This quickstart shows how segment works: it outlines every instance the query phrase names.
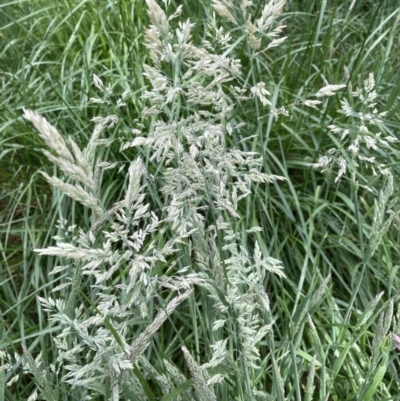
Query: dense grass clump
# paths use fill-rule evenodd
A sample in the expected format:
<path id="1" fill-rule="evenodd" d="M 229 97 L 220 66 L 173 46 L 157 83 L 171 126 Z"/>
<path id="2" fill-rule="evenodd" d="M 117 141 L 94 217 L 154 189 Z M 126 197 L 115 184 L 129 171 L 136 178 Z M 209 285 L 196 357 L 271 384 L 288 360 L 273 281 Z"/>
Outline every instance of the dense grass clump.
<path id="1" fill-rule="evenodd" d="M 297 1 L 275 0 L 256 2 L 233 0 L 190 1 L 158 0 L 68 0 L 56 2 L 18 0 L 0 5 L 1 114 L 0 119 L 0 312 L 0 400 L 190 400 L 370 400 L 399 398 L 400 284 L 398 277 L 400 210 L 398 203 L 399 165 L 399 67 L 400 11 L 396 1 Z"/>

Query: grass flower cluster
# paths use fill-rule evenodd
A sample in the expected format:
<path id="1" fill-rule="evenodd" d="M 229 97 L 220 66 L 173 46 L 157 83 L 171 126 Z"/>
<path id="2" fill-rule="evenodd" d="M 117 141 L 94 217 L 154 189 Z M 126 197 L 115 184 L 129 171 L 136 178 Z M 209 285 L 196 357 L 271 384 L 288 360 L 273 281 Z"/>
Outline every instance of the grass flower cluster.
<path id="1" fill-rule="evenodd" d="M 345 98 L 341 103 L 341 111 L 347 117 L 355 118 L 359 122 L 356 124 L 351 124 L 349 128 L 344 128 L 333 124 L 328 126 L 330 132 L 338 136 L 340 143 L 340 148 L 333 148 L 329 149 L 326 156 L 320 157 L 318 161 L 311 166 L 318 168 L 320 167 L 325 169 L 332 164 L 336 164 L 339 168 L 335 181 L 336 183 L 349 169 L 352 173 L 354 182 L 360 164 L 370 168 L 374 177 L 378 175 L 387 175 L 391 174 L 385 163 L 377 161 L 375 156 L 370 156 L 371 151 L 382 154 L 380 147 L 388 148 L 392 150 L 392 144 L 398 141 L 396 137 L 390 134 L 385 135 L 380 132 L 373 132 L 374 128 L 379 126 L 382 122 L 382 118 L 386 116 L 387 111 L 379 113 L 376 107 L 376 100 L 378 95 L 374 89 L 375 85 L 374 75 L 371 72 L 368 77 L 364 82 L 363 89 L 358 88 L 350 94 L 353 98 L 358 99 L 361 104 L 360 111 L 356 111 Z"/>
<path id="2" fill-rule="evenodd" d="M 39 230 L 30 228 L 26 217 L 24 244 L 30 244 L 30 258 L 15 251 L 16 265 L 6 252 L 16 238 L 17 208 L 6 205 L 8 223 L 0 216 L 0 247 L 6 267 L 1 269 L 3 308 L 0 324 L 0 400 L 214 401 L 285 400 L 307 401 L 397 399 L 399 379 L 400 281 L 397 277 L 398 231 L 400 224 L 396 185 L 398 172 L 398 91 L 389 61 L 382 65 L 389 83 L 372 62 L 360 61 L 370 40 L 388 58 L 399 33 L 400 13 L 390 2 L 370 16 L 363 8 L 368 2 L 345 8 L 325 2 L 307 2 L 305 14 L 296 15 L 300 2 L 229 0 L 179 3 L 171 0 L 110 1 L 100 6 L 91 1 L 65 4 L 69 12 L 48 42 L 53 47 L 70 28 L 59 71 L 72 64 L 70 86 L 52 92 L 66 107 L 20 100 L 14 125 L 30 134 L 36 174 L 31 188 L 38 188 L 30 207 L 37 209 Z M 339 74 L 335 53 L 347 44 L 342 33 L 359 22 L 355 9 L 369 16 L 370 25 L 357 52 Z M 6 41 L 11 29 L 25 29 L 23 1 L 15 24 L 10 16 L 12 3 L 0 7 L 0 16 L 8 21 L 0 38 Z M 45 76 L 37 57 L 31 57 L 26 70 L 44 80 Z M 83 45 L 82 71 L 68 49 Z M 329 64 L 318 63 L 330 41 Z M 66 94 L 82 93 L 81 107 Z M 10 68 L 9 76 L 16 79 L 27 72 Z M 0 161 L 18 147 L 16 142 L 0 155 Z M 18 51 L 10 40 L 1 52 Z M 56 24 L 55 10 L 49 6 L 49 22 Z M 302 32 L 312 20 L 315 24 L 312 31 Z M 19 191 L 10 181 L 8 190 L 13 194 Z M 1 123 L 0 132 L 7 133 L 9 125 Z M 67 128 L 66 119 L 72 119 L 73 130 Z M 38 189 L 42 176 L 47 183 Z M 18 213 L 28 214 L 28 205 Z"/>

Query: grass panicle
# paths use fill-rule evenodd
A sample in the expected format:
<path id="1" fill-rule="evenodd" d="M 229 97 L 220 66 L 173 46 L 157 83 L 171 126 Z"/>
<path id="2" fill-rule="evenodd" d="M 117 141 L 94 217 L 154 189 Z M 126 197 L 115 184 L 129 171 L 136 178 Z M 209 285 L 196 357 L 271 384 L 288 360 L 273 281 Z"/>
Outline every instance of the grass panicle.
<path id="1" fill-rule="evenodd" d="M 371 8 L 369 0 L 343 1 L 221 0 L 180 2 L 172 0 L 26 2 L 21 0 L 0 4 L 1 103 L 5 108 L 0 117 L 0 297 L 2 304 L 0 324 L 0 401 L 133 400 L 167 401 L 244 400 L 353 400 L 394 399 L 398 396 L 399 368 L 396 355 L 400 346 L 398 180 L 399 83 L 398 50 L 400 13 L 396 1 L 386 0 Z"/>

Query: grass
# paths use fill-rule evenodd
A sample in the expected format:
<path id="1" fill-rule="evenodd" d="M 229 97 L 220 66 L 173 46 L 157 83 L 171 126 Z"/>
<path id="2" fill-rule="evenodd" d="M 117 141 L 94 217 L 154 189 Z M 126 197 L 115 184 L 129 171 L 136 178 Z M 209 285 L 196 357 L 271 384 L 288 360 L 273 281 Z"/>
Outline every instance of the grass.
<path id="1" fill-rule="evenodd" d="M 209 369 L 209 375 L 224 374 L 227 380 L 212 386 L 218 400 L 240 399 L 313 400 L 399 400 L 399 360 L 389 333 L 400 333 L 398 261 L 399 257 L 399 234 L 395 224 L 381 236 L 375 253 L 370 257 L 368 252 L 374 232 L 379 231 L 375 202 L 387 183 L 381 177 L 372 182 L 373 194 L 345 179 L 334 184 L 334 174 L 324 174 L 309 166 L 337 142 L 327 125 L 357 125 L 339 113 L 340 102 L 373 71 L 376 80 L 379 111 L 388 111 L 382 124 L 384 132 L 397 136 L 400 127 L 399 10 L 395 0 L 357 0 L 352 10 L 343 1 L 289 1 L 279 19 L 287 26 L 283 33 L 289 37 L 282 45 L 254 59 L 241 31 L 231 31 L 237 45 L 229 48 L 229 55 L 242 61 L 244 82 L 250 86 L 265 81 L 273 107 L 286 106 L 290 116 L 274 119 L 260 103 L 239 102 L 232 123 L 247 122 L 246 128 L 234 133 L 227 145 L 262 154 L 264 172 L 285 177 L 287 181 L 252 185 L 252 195 L 238 203 L 239 218 L 228 223 L 251 254 L 257 240 L 263 253 L 282 261 L 287 279 L 267 274 L 264 284 L 270 299 L 271 311 L 263 314 L 263 324 L 274 324 L 259 344 L 260 370 L 228 363 Z M 143 74 L 143 63 L 151 63 L 144 41 L 144 29 L 150 24 L 145 1 L 110 0 L 102 2 L 90 0 L 67 0 L 58 2 L 17 0 L 0 5 L 0 94 L 2 109 L 0 120 L 0 299 L 1 305 L 0 348 L 13 355 L 27 349 L 35 358 L 40 352 L 47 364 L 54 363 L 57 351 L 52 337 L 60 333 L 60 323 L 52 322 L 37 297 L 49 298 L 53 289 L 70 277 L 70 269 L 57 276 L 48 275 L 57 265 L 67 265 L 63 258 L 37 255 L 32 249 L 54 246 L 53 236 L 62 234 L 56 223 L 61 216 L 85 230 L 91 227 L 90 211 L 49 186 L 38 170 L 60 177 L 64 174 L 42 155 L 43 141 L 22 117 L 22 108 L 35 110 L 84 149 L 90 138 L 93 117 L 117 112 L 121 122 L 103 136 L 116 141 L 100 150 L 102 160 L 118 163 L 116 170 L 105 170 L 102 176 L 102 203 L 107 209 L 123 198 L 126 188 L 127 164 L 139 154 L 155 179 L 147 186 L 146 201 L 162 216 L 167 197 L 159 193 L 165 168 L 151 160 L 151 154 L 147 148 L 119 151 L 119 139 L 130 139 L 134 120 L 140 118 L 147 103 L 139 97 L 148 83 Z M 135 380 L 129 378 L 121 391 L 121 400 L 167 400 L 179 395 L 184 399 L 202 399 L 191 391 L 193 372 L 180 347 L 184 344 L 198 365 L 211 361 L 213 343 L 223 339 L 223 332 L 210 329 L 217 318 L 207 291 L 197 288 L 194 295 L 180 305 L 161 327 L 132 373 L 141 385 L 129 387 Z M 91 83 L 94 73 L 113 86 L 115 101 L 127 87 L 131 90 L 126 107 L 118 109 L 88 102 L 99 94 Z M 185 2 L 181 21 L 199 16 L 193 32 L 195 44 L 205 37 L 206 23 L 210 19 L 211 2 Z M 27 400 L 38 380 L 31 374 L 4 388 L 0 375 L 0 400 Z M 138 337 L 175 295 L 162 292 L 148 305 L 149 316 L 131 323 L 132 339 Z M 75 296 L 88 316 L 94 311 L 93 277 L 82 280 L 74 293 L 63 290 L 61 297 Z M 337 96 L 324 98 L 318 110 L 304 107 L 298 102 L 328 84 L 347 84 Z M 171 263 L 196 269 L 192 256 L 183 245 L 179 252 L 156 266 L 153 274 L 172 275 Z M 52 384 L 54 400 L 81 399 L 85 393 L 81 387 L 73 388 L 57 375 Z M 393 200 L 398 197 L 398 154 L 395 147 L 378 154 L 392 170 L 394 182 Z M 228 347 L 233 356 L 243 351 L 235 336 L 239 331 L 232 313 Z M 104 393 L 92 391 L 94 400 L 110 399 L 112 383 L 105 381 Z M 162 248 L 172 233 L 155 232 L 151 235 Z M 357 178 L 361 185 L 370 185 L 371 173 L 361 169 Z M 10 380 L 22 365 L 13 359 L 13 368 L 5 373 L 5 381 Z M 111 278 L 114 283 L 127 280 L 127 270 L 121 269 Z M 184 374 L 171 389 L 165 383 L 176 371 Z M 258 225 L 264 230 L 251 235 L 245 230 Z M 144 123 L 151 132 L 154 121 Z M 190 112 L 182 105 L 182 116 Z M 180 3 L 172 1 L 170 11 Z"/>

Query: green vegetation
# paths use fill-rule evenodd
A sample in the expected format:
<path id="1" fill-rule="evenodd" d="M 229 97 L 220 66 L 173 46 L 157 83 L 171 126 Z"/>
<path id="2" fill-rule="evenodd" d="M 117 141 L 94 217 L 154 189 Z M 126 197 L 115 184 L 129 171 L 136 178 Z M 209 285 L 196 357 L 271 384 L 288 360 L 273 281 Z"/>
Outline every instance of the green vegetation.
<path id="1" fill-rule="evenodd" d="M 400 335 L 399 219 L 400 95 L 400 9 L 397 0 L 327 0 L 293 0 L 282 6 L 284 1 L 261 2 L 219 1 L 69 0 L 7 0 L 0 5 L 0 310 L 0 401 L 67 400 L 241 400 L 352 401 L 400 399 L 399 356 L 392 335 Z M 172 16 L 182 2 L 182 13 L 169 20 L 169 32 L 162 13 Z M 256 20 L 264 18 L 265 27 L 256 26 Z M 62 133 L 59 138 L 49 124 Z M 189 17 L 194 26 L 184 25 Z"/>

